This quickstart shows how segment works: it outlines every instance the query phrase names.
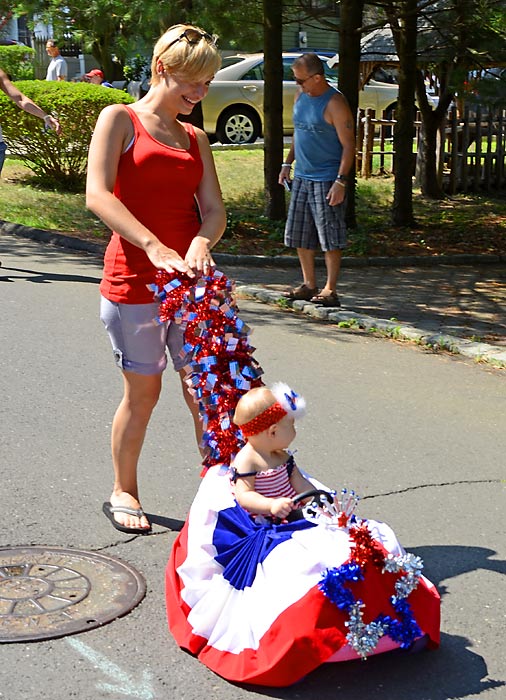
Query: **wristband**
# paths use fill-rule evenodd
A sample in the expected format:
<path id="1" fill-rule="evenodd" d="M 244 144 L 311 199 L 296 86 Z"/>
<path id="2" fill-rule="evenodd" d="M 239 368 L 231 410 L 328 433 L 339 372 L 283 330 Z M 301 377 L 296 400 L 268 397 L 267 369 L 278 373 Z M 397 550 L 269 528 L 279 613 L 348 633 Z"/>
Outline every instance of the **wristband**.
<path id="1" fill-rule="evenodd" d="M 346 188 L 346 183 L 338 179 L 336 179 L 335 182 L 335 184 L 337 184 L 344 188 Z"/>
<path id="2" fill-rule="evenodd" d="M 290 168 L 292 167 L 292 163 L 289 163 L 285 162 L 281 164 L 281 167 L 290 167 Z"/>

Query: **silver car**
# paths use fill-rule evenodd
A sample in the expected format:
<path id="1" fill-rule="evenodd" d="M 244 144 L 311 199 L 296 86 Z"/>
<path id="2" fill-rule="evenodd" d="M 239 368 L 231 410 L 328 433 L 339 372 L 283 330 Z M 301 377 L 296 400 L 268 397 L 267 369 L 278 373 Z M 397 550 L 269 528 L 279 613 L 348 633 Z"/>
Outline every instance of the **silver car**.
<path id="1" fill-rule="evenodd" d="M 208 94 L 202 102 L 205 132 L 225 144 L 238 144 L 253 143 L 263 132 L 264 68 L 263 53 L 244 56 L 237 56 L 226 59 L 236 61 L 219 70 L 210 86 Z M 384 110 L 392 108 L 397 100 L 398 85 L 371 80 L 359 94 L 359 107 L 363 109 L 372 108 L 379 114 Z M 289 136 L 293 131 L 292 116 L 293 104 L 297 86 L 291 68 L 294 61 L 301 53 L 283 53 L 283 132 Z M 327 65 L 328 56 L 321 56 L 327 80 L 336 87 L 338 74 Z"/>

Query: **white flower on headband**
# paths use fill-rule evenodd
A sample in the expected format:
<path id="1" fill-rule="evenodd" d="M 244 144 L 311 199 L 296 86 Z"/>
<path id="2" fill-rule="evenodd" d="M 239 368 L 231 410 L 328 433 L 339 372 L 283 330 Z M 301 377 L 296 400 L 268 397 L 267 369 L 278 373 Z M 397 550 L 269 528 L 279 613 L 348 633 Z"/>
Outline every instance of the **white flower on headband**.
<path id="1" fill-rule="evenodd" d="M 302 418 L 306 413 L 306 402 L 303 397 L 292 390 L 287 384 L 281 382 L 277 382 L 272 386 L 271 390 L 277 401 L 290 416 L 294 418 Z"/>

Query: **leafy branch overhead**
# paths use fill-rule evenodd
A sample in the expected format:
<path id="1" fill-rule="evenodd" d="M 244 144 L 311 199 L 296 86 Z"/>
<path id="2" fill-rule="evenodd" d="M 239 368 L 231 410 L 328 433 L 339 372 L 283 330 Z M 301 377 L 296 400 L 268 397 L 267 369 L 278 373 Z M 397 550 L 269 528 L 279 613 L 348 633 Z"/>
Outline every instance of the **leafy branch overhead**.
<path id="1" fill-rule="evenodd" d="M 12 5 L 15 14 L 27 14 L 30 18 L 36 15 L 44 22 L 53 26 L 53 35 L 61 41 L 68 37 L 82 43 L 86 52 L 91 53 L 110 79 L 121 79 L 123 67 L 128 56 L 139 52 L 149 56 L 155 41 L 165 29 L 174 24 L 184 22 L 199 24 L 222 38 L 221 47 L 245 50 L 260 50 L 262 45 L 262 22 L 257 3 L 251 0 L 238 4 L 216 0 L 180 0 L 176 3 L 161 3 L 157 0 L 102 0 L 73 0 L 63 3 L 58 0 L 22 0 Z"/>

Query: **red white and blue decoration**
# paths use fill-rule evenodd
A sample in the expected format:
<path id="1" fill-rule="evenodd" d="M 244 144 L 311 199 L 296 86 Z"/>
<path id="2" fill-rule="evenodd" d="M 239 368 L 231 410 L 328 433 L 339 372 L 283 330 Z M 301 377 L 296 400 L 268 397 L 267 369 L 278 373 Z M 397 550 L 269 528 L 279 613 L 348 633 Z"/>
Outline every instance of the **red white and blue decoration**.
<path id="1" fill-rule="evenodd" d="M 302 519 L 279 523 L 252 517 L 236 503 L 231 485 L 230 462 L 243 444 L 243 437 L 232 420 L 235 405 L 244 391 L 262 384 L 262 370 L 254 358 L 247 326 L 240 320 L 232 296 L 232 284 L 218 271 L 196 281 L 160 272 L 153 288 L 160 300 L 160 319 L 185 324 L 185 352 L 191 356 L 187 369 L 187 382 L 199 405 L 204 424 L 204 443 L 206 450 L 204 476 L 184 526 L 175 541 L 166 570 L 166 599 L 169 627 L 177 643 L 218 674 L 232 682 L 279 687 L 291 685 L 325 662 L 347 661 L 397 649 L 411 650 L 424 646 L 435 648 L 439 643 L 440 599 L 434 585 L 423 576 L 421 559 L 405 552 L 387 524 L 355 517 L 357 499 L 353 491 L 330 492 L 327 504 L 312 502 L 304 507 Z M 305 473 L 317 490 L 326 488 Z"/>
<path id="2" fill-rule="evenodd" d="M 163 322 L 168 320 L 184 325 L 186 343 L 182 351 L 184 358 L 190 353 L 191 359 L 186 369 L 188 389 L 198 404 L 204 430 L 203 443 L 207 453 L 203 463 L 204 469 L 214 465 L 229 463 L 244 443 L 240 430 L 232 421 L 234 410 L 241 395 L 250 389 L 263 384 L 260 378 L 264 372 L 253 356 L 254 349 L 249 342 L 250 328 L 239 318 L 233 297 L 233 284 L 220 272 L 215 269 L 211 275 L 201 277 L 196 281 L 187 276 L 159 271 L 155 283 L 149 287 L 160 301 L 159 320 Z"/>

